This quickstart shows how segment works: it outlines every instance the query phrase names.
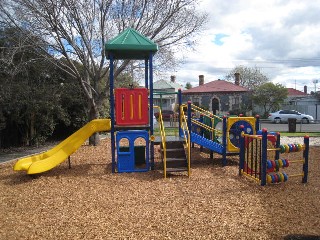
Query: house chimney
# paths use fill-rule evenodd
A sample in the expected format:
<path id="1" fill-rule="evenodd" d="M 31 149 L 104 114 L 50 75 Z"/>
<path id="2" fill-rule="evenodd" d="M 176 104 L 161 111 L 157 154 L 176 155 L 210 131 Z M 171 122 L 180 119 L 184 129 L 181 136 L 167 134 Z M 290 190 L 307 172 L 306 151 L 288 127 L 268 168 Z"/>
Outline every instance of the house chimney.
<path id="1" fill-rule="evenodd" d="M 199 75 L 199 86 L 203 85 L 204 83 L 204 75 Z"/>
<path id="2" fill-rule="evenodd" d="M 170 78 L 172 83 L 175 83 L 176 77 L 175 75 L 171 75 L 171 77 Z"/>
<path id="3" fill-rule="evenodd" d="M 234 74 L 235 76 L 235 85 L 238 85 L 239 87 L 240 83 L 240 73 L 236 73 Z"/>
<path id="4" fill-rule="evenodd" d="M 305 84 L 304 89 L 304 93 L 307 94 L 307 86 Z"/>

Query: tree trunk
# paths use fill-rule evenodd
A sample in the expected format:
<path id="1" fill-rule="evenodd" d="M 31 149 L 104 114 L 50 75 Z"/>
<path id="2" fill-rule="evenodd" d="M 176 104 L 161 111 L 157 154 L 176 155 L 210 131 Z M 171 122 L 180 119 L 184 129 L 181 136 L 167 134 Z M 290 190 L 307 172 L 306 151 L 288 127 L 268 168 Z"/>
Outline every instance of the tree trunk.
<path id="1" fill-rule="evenodd" d="M 89 120 L 91 121 L 98 118 L 99 114 L 98 115 L 98 110 L 96 104 L 91 102 L 90 106 L 89 115 Z M 99 145 L 100 141 L 100 137 L 98 132 L 96 133 L 94 133 L 89 139 L 89 145 L 93 145 L 95 146 Z"/>
<path id="2" fill-rule="evenodd" d="M 33 145 L 33 143 L 34 145 L 35 143 L 38 148 L 38 144 L 39 144 L 37 140 L 35 140 L 35 114 L 33 111 L 30 116 L 29 129 L 29 133 L 28 140 L 29 138 L 29 143 Z"/>

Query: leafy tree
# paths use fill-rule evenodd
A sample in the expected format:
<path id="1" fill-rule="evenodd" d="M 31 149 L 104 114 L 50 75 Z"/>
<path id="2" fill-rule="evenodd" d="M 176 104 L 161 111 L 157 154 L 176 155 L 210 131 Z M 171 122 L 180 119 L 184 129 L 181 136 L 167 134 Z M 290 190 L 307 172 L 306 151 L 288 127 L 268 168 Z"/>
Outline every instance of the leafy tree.
<path id="1" fill-rule="evenodd" d="M 267 117 L 269 112 L 275 111 L 279 109 L 281 105 L 287 97 L 288 93 L 287 89 L 282 85 L 280 84 L 274 84 L 270 82 L 269 82 L 262 85 L 256 89 L 252 98 L 254 103 L 259 106 L 263 106 L 264 112 L 263 117 Z"/>
<path id="2" fill-rule="evenodd" d="M 2 0 L 0 7 L 0 18 L 11 26 L 17 26 L 27 39 L 33 36 L 41 36 L 42 41 L 38 41 L 30 46 L 40 50 L 42 57 L 64 71 L 76 80 L 86 96 L 88 117 L 91 120 L 99 117 L 99 112 L 108 96 L 109 81 L 108 76 L 109 69 L 107 63 L 104 48 L 105 42 L 129 27 L 134 28 L 158 44 L 160 48 L 157 57 L 158 65 L 166 68 L 175 64 L 174 53 L 179 48 L 190 47 L 194 37 L 200 32 L 207 19 L 206 14 L 195 11 L 198 1 L 194 0 L 112 0 Z M 127 60 L 115 61 L 115 80 L 129 66 L 140 66 Z M 98 135 L 90 139 L 90 143 L 98 143 Z M 81 62 L 81 68 L 74 63 Z M 62 57 L 66 61 L 59 61 Z M 104 85 L 100 84 L 104 78 Z"/>
<path id="3" fill-rule="evenodd" d="M 225 79 L 234 82 L 235 80 L 235 73 L 239 73 L 240 75 L 240 86 L 246 87 L 247 88 L 251 90 L 255 90 L 256 88 L 269 81 L 268 77 L 263 73 L 262 73 L 260 69 L 256 67 L 247 67 L 239 65 L 240 66 L 237 66 L 229 73 L 225 76 Z"/>
<path id="4" fill-rule="evenodd" d="M 192 84 L 189 82 L 187 82 L 185 86 L 186 89 L 191 89 L 192 88 Z"/>
<path id="5" fill-rule="evenodd" d="M 23 36 L 16 29 L 11 28 L 0 30 L 0 128 L 1 135 L 0 144 L 1 147 L 9 147 L 15 145 L 27 145 L 40 144 L 46 140 L 53 132 L 59 123 L 64 125 L 77 127 L 77 120 L 82 119 L 81 124 L 82 126 L 84 121 L 82 116 L 85 116 L 84 108 L 85 102 L 83 101 L 84 97 L 82 90 L 78 85 L 74 86 L 75 81 L 54 65 L 51 65 L 39 58 L 38 53 L 34 48 L 21 47 L 20 42 L 37 41 L 39 39 L 27 39 Z M 78 115 L 73 117 L 69 112 Z M 72 85 L 72 89 L 67 87 Z M 78 109 L 74 108 L 78 105 Z M 6 57 L 11 55 L 11 58 Z M 11 46 L 9 48 L 4 46 Z"/>

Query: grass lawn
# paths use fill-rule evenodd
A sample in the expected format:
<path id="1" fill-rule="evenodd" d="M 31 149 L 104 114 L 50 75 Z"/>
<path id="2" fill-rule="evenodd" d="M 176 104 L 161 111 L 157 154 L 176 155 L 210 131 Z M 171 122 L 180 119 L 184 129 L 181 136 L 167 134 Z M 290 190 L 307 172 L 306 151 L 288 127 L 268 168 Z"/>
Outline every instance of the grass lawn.
<path id="1" fill-rule="evenodd" d="M 304 132 L 298 132 L 294 133 L 284 132 L 280 132 L 281 137 L 282 136 L 293 137 L 305 137 L 303 136 L 308 135 L 310 137 L 320 137 L 320 132 L 308 132 L 310 133 Z M 176 128 L 165 128 L 166 134 L 166 136 L 173 136 L 178 134 L 178 129 Z M 154 134 L 156 135 L 160 135 L 159 128 L 155 128 L 154 130 Z"/>
<path id="2" fill-rule="evenodd" d="M 320 132 L 312 132 L 308 133 L 302 132 L 291 133 L 287 132 L 280 132 L 281 137 L 282 136 L 295 137 L 305 137 L 303 136 L 308 135 L 310 137 L 320 137 Z"/>

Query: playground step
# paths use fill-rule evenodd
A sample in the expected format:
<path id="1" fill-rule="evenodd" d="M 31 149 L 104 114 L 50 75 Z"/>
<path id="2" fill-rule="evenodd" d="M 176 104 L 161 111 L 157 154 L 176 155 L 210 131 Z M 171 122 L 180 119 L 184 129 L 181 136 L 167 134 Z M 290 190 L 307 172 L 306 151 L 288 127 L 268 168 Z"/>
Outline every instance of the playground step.
<path id="1" fill-rule="evenodd" d="M 167 158 L 166 160 L 166 164 L 167 168 L 174 168 L 187 167 L 187 162 L 185 157 L 183 158 Z"/>
<path id="2" fill-rule="evenodd" d="M 167 172 L 177 172 L 188 171 L 188 168 L 186 167 L 182 167 L 180 168 L 167 168 Z"/>
<path id="3" fill-rule="evenodd" d="M 183 148 L 177 148 L 167 149 L 166 152 L 166 156 L 167 158 L 176 157 L 185 157 L 185 152 L 183 146 L 181 147 Z M 163 148 L 162 151 L 163 153 Z"/>
<path id="4" fill-rule="evenodd" d="M 177 172 L 188 171 L 188 165 L 186 156 L 184 148 L 184 141 L 181 141 L 181 139 L 178 141 L 167 141 L 166 144 L 166 172 Z M 162 149 L 161 148 L 162 158 L 163 156 L 164 150 Z"/>
<path id="5" fill-rule="evenodd" d="M 184 141 L 184 138 L 183 138 L 176 136 L 166 136 L 166 141 L 167 145 L 172 143 L 175 142 L 180 142 Z M 161 142 L 162 141 L 160 136 L 156 136 L 154 142 L 155 145 L 159 145 Z"/>
<path id="6" fill-rule="evenodd" d="M 167 149 L 170 149 L 183 148 L 183 141 L 167 141 L 166 144 Z"/>

